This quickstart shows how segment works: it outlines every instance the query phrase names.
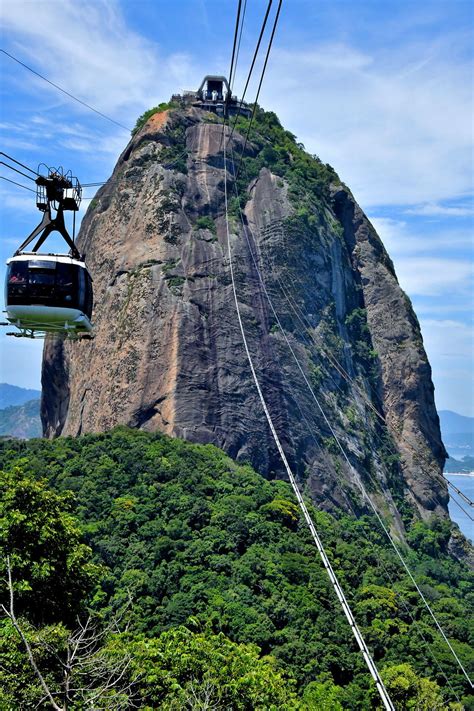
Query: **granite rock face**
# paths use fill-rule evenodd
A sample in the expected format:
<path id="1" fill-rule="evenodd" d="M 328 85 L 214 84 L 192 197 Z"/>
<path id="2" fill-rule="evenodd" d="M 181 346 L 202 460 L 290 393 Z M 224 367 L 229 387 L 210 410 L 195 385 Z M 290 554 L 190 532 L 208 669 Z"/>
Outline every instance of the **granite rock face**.
<path id="1" fill-rule="evenodd" d="M 416 316 L 398 284 L 392 264 L 379 238 L 347 188 L 335 179 L 315 202 L 310 217 L 303 214 L 285 176 L 263 166 L 248 185 L 241 216 L 233 193 L 232 158 L 224 171 L 222 126 L 196 108 L 155 114 L 130 141 L 107 184 L 100 190 L 83 221 L 78 242 L 93 275 L 95 339 L 82 342 L 46 341 L 44 354 L 42 415 L 45 437 L 103 431 L 120 424 L 163 432 L 195 442 L 215 444 L 269 477 L 284 475 L 249 369 L 236 316 L 229 271 L 223 190 L 227 177 L 231 211 L 230 223 L 232 254 L 241 313 L 263 392 L 286 452 L 307 492 L 323 507 L 365 510 L 367 505 L 358 490 L 363 481 L 382 515 L 390 513 L 401 533 L 404 515 L 446 515 L 447 493 L 441 473 L 445 457 L 434 402 L 431 375 Z M 233 151 L 242 151 L 243 139 L 236 131 L 232 139 Z M 337 433 L 349 461 L 342 456 L 332 434 Z M 252 159 L 257 149 L 249 142 L 245 154 Z M 270 295 L 278 320 L 270 307 L 265 291 Z"/>

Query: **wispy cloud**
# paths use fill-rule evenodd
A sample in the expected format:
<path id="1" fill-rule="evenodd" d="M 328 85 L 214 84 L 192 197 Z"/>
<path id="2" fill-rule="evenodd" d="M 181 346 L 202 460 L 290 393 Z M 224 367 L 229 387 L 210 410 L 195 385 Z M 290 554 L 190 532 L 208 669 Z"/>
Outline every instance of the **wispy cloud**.
<path id="1" fill-rule="evenodd" d="M 164 56 L 159 46 L 128 27 L 118 4 L 112 0 L 85 0 L 79 3 L 68 0 L 58 2 L 34 3 L 24 0 L 18 0 L 3 5 L 3 26 L 15 35 L 12 48 L 19 57 L 47 76 L 52 81 L 63 86 L 80 98 L 118 121 L 133 125 L 137 113 L 169 95 L 195 75 L 196 60 L 183 51 Z M 25 74 L 25 69 L 12 67 L 12 72 L 22 72 L 22 80 L 30 82 L 58 99 L 57 90 L 31 75 Z M 59 96 L 63 103 L 69 99 Z M 78 112 L 83 110 L 76 105 Z"/>
<path id="2" fill-rule="evenodd" d="M 474 357 L 474 335 L 472 324 L 468 324 L 458 320 L 448 319 L 421 319 L 421 327 L 425 345 L 433 370 L 436 375 L 436 401 L 438 409 L 451 409 L 471 416 L 474 409 L 474 390 L 472 380 L 472 365 Z"/>
<path id="3" fill-rule="evenodd" d="M 473 273 L 474 275 L 473 265 L 463 260 L 445 259 L 430 257 L 413 257 L 407 258 L 397 258 L 396 263 L 397 274 L 402 287 L 410 296 L 438 296 L 455 291 L 459 295 L 464 294 L 467 298 L 471 292 Z"/>
<path id="4" fill-rule="evenodd" d="M 411 223 L 408 218 L 403 220 L 387 217 L 370 216 L 370 220 L 388 251 L 392 257 L 416 255 L 429 255 L 436 256 L 442 253 L 448 258 L 453 255 L 453 251 L 464 250 L 468 253 L 473 248 L 471 232 L 469 228 L 460 228 L 443 225 L 436 229 L 427 230 L 422 226 L 416 226 Z"/>
<path id="5" fill-rule="evenodd" d="M 432 217 L 431 216 L 439 217 L 437 216 L 448 217 L 462 217 L 474 215 L 474 204 L 471 202 L 470 204 L 465 206 L 445 205 L 434 203 L 426 203 L 406 210 L 407 215 L 408 214 Z"/>
<path id="6" fill-rule="evenodd" d="M 338 43 L 305 49 L 281 49 L 275 52 L 264 89 L 262 103 L 275 109 L 287 127 L 299 136 L 309 150 L 333 165 L 364 207 L 378 205 L 434 205 L 469 193 L 472 189 L 471 66 L 451 50 L 457 38 L 449 37 L 449 43 L 419 43 L 388 50 L 374 49 L 363 54 L 349 44 Z M 465 42 L 465 38 L 458 38 L 458 43 Z"/>

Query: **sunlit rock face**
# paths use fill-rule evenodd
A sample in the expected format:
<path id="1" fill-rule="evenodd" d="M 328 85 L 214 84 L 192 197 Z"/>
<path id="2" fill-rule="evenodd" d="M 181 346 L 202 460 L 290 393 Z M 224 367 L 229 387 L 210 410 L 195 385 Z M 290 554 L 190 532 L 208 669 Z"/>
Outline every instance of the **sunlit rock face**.
<path id="1" fill-rule="evenodd" d="M 66 343 L 47 341 L 44 353 L 42 414 L 45 437 L 109 430 L 120 424 L 148 430 L 158 430 L 196 442 L 214 444 L 268 476 L 284 475 L 251 375 L 236 316 L 229 269 L 223 189 L 227 178 L 230 204 L 230 237 L 240 310 L 263 393 L 290 462 L 311 498 L 325 509 L 366 510 L 358 485 L 365 483 L 382 515 L 390 513 L 402 533 L 404 516 L 446 514 L 447 492 L 441 473 L 445 455 L 434 404 L 430 367 L 424 350 L 419 325 L 408 298 L 399 287 L 391 260 L 367 218 L 331 168 L 308 156 L 272 119 L 294 147 L 273 146 L 264 134 L 248 143 L 239 180 L 242 216 L 234 192 L 232 152 L 239 154 L 245 142 L 237 129 L 233 134 L 227 172 L 224 168 L 223 127 L 211 116 L 193 107 L 155 114 L 130 141 L 107 184 L 98 192 L 83 221 L 78 242 L 94 278 L 94 340 Z M 319 178 L 307 190 L 297 173 L 300 161 Z M 270 295 L 284 334 L 268 303 L 262 281 Z M 333 437 L 334 431 L 348 454 L 349 466 Z M 298 359 L 295 364 L 286 337 Z"/>

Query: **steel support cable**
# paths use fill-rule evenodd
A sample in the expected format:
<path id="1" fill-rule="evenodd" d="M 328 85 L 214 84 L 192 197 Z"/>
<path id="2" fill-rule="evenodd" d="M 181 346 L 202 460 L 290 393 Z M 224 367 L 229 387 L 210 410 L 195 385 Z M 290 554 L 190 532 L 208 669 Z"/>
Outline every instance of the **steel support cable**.
<path id="1" fill-rule="evenodd" d="M 394 591 L 400 603 L 411 620 L 414 627 L 423 641 L 438 669 L 441 676 L 443 677 L 456 700 L 461 702 L 449 679 L 442 668 L 441 664 L 424 635 L 419 625 L 402 596 L 398 594 Z M 289 391 L 293 395 L 294 401 L 300 414 L 306 425 L 307 429 L 317 448 L 322 452 L 323 450 L 317 439 L 316 435 L 311 424 L 303 412 L 290 386 Z M 256 262 L 256 256 L 253 252 L 248 236 L 241 209 L 239 207 L 240 219 L 250 253 L 263 288 L 267 288 L 260 276 L 259 267 Z M 385 574 L 394 588 L 394 581 L 383 561 L 377 557 L 377 564 L 382 566 Z M 349 506 L 355 518 L 359 518 L 349 498 L 348 500 Z M 372 549 L 375 554 L 375 548 L 369 537 L 365 537 Z M 239 197 L 236 185 L 234 184 L 234 188 L 237 198 Z M 423 655 L 426 662 L 429 668 L 428 659 Z M 272 311 L 273 307 L 267 295 Z"/>
<path id="2" fill-rule="evenodd" d="M 118 122 L 72 94 L 57 84 L 50 80 L 3 49 L 0 48 L 0 51 L 14 61 L 64 94 L 78 103 L 92 111 L 98 115 L 128 132 L 133 130 Z"/>
<path id="3" fill-rule="evenodd" d="M 473 517 L 453 495 L 454 494 L 450 494 L 450 500 L 454 502 L 459 509 L 472 521 L 474 521 Z"/>
<path id="4" fill-rule="evenodd" d="M 233 83 L 235 80 L 236 73 L 239 56 L 242 36 L 247 6 L 247 0 L 244 0 L 244 4 L 242 16 L 242 20 L 240 25 L 240 29 L 238 42 L 233 72 L 233 78 L 231 75 L 229 78 L 229 86 L 231 95 L 232 95 Z"/>
<path id="5" fill-rule="evenodd" d="M 230 81 L 233 74 L 234 66 L 234 61 L 237 43 L 238 32 L 239 28 L 240 15 L 241 11 L 242 0 L 238 0 L 238 4 L 236 20 L 234 34 L 233 45 L 231 59 L 229 74 L 229 87 L 231 86 Z"/>
<path id="6" fill-rule="evenodd" d="M 397 592 L 395 589 L 396 582 L 383 561 L 382 557 L 376 557 L 376 562 L 377 566 L 381 565 L 391 585 L 397 601 L 401 604 L 404 610 L 409 617 L 416 631 L 421 638 L 429 654 L 437 666 L 439 673 L 444 679 L 455 699 L 460 703 L 462 703 L 457 693 L 443 669 L 439 660 L 431 647 L 431 643 L 426 638 L 421 629 L 421 627 L 414 616 L 411 612 L 402 594 Z M 425 654 L 420 653 L 427 665 L 427 669 L 431 671 L 429 662 Z M 370 539 L 367 539 L 372 546 L 373 553 L 375 553 L 375 548 Z"/>
<path id="7" fill-rule="evenodd" d="M 301 494 L 277 433 L 257 376 L 249 348 L 241 316 L 237 294 L 232 257 L 228 213 L 227 172 L 226 140 L 224 136 L 224 190 L 227 248 L 233 295 L 238 321 L 244 347 L 254 383 L 274 440 L 299 505 L 325 568 L 357 642 L 367 666 L 375 683 L 385 708 L 394 711 L 394 707 L 387 692 L 377 669 L 355 620 L 353 614 L 327 555 L 315 526 Z"/>
<path id="8" fill-rule="evenodd" d="M 2 179 L 6 181 L 22 188 L 31 192 L 36 193 L 36 191 L 28 187 L 10 179 L 4 176 L 0 176 L 0 179 Z"/>
<path id="9" fill-rule="evenodd" d="M 398 549 L 391 535 L 362 483 L 358 474 L 351 463 L 335 431 L 321 406 L 319 401 L 304 372 L 283 328 L 269 296 L 257 265 L 256 261 L 254 261 L 255 266 L 260 277 L 260 281 L 269 301 L 270 306 L 294 359 L 317 406 L 337 445 L 342 455 L 350 469 L 356 477 L 356 481 L 362 494 L 366 499 L 396 554 L 417 591 L 425 606 L 432 618 L 439 632 L 449 648 L 457 663 L 470 685 L 474 687 L 472 682 L 463 665 L 438 621 L 436 616 L 416 581 L 404 558 Z M 225 155 L 225 144 L 224 146 L 224 157 Z"/>
<path id="10" fill-rule="evenodd" d="M 318 345 L 310 324 L 305 325 L 298 314 L 299 307 L 294 301 L 291 295 L 286 289 L 278 277 L 274 275 L 276 280 L 279 284 L 281 290 L 291 309 L 309 336 L 314 345 L 322 352 L 337 371 L 358 393 L 361 396 L 365 403 L 384 425 L 390 434 L 390 428 L 385 418 L 375 407 L 365 392 L 345 370 L 341 364 L 326 350 L 322 344 Z M 414 453 L 424 462 L 428 469 L 428 473 L 439 474 L 430 461 L 426 458 L 424 454 L 420 454 L 402 434 L 399 439 Z M 449 481 L 443 473 L 443 478 L 447 483 L 450 486 L 472 507 L 474 504 L 469 498 Z M 472 516 L 452 497 L 452 499 L 459 508 L 472 520 L 474 520 Z M 392 454 L 399 455 L 399 452 L 394 445 L 388 448 Z M 326 367 L 326 372 L 329 376 L 337 388 L 341 391 L 340 387 L 332 377 Z M 383 445 L 387 446 L 386 441 Z"/>
<path id="11" fill-rule="evenodd" d="M 22 176 L 35 182 L 35 179 L 30 176 L 27 174 L 10 165 L 4 161 L 0 161 L 0 165 L 4 165 L 6 167 Z"/>
<path id="12" fill-rule="evenodd" d="M 295 301 L 280 279 L 275 273 L 274 269 L 273 260 L 270 259 L 272 273 L 291 309 L 302 326 L 305 332 L 307 332 L 314 345 L 319 348 L 339 374 L 356 390 L 370 409 L 380 420 L 390 433 L 390 429 L 383 414 L 379 412 L 370 400 L 367 394 L 355 381 L 345 369 L 331 353 L 325 349 L 322 337 L 319 347 L 316 341 L 316 335 L 314 334 L 311 326 Z M 420 455 L 410 442 L 402 436 L 401 439 L 406 445 L 410 449 L 418 456 Z M 432 472 L 437 473 L 432 464 L 428 459 L 421 455 L 421 458 Z M 332 376 L 329 370 L 325 368 L 326 372 L 334 384 L 336 388 L 342 392 L 342 389 Z M 471 506 L 474 505 L 472 501 L 457 489 L 457 493 Z M 398 455 L 399 453 L 395 446 L 390 446 L 391 453 Z M 449 485 L 456 489 L 452 483 L 445 477 L 443 477 Z M 470 514 L 461 507 L 461 508 L 472 521 Z M 384 446 L 388 446 L 385 441 Z M 453 499 L 458 506 L 458 502 Z M 302 335 L 304 339 L 304 333 Z"/>
<path id="13" fill-rule="evenodd" d="M 264 18 L 257 43 L 254 53 L 250 69 L 248 73 L 246 82 L 243 93 L 240 100 L 241 104 L 244 100 L 248 87 L 253 71 L 254 67 L 258 54 L 261 42 L 263 37 L 273 0 L 269 0 Z M 238 118 L 240 114 L 237 114 L 234 121 L 230 135 L 227 141 L 228 145 L 233 135 Z"/>
<path id="14" fill-rule="evenodd" d="M 359 388 L 352 378 L 348 374 L 346 379 L 362 396 L 367 405 L 371 404 L 363 390 Z M 457 501 L 455 497 L 451 496 L 451 499 L 454 503 L 466 516 L 472 520 L 474 519 L 469 512 L 465 510 L 463 506 Z M 290 299 L 293 298 L 286 291 L 284 287 L 280 282 L 279 278 L 274 274 L 274 278 L 280 283 L 280 289 L 287 300 L 291 308 L 291 303 Z M 452 485 L 454 489 L 462 496 L 464 497 L 471 506 L 472 502 L 459 491 L 449 480 L 444 477 L 448 485 Z M 338 389 L 341 390 L 340 386 L 336 382 L 332 377 L 330 372 L 325 368 L 327 374 Z M 330 361 L 330 354 L 323 349 L 325 348 L 320 348 Z M 394 447 L 390 447 L 390 451 L 395 454 L 399 454 Z M 299 318 L 297 312 L 293 309 L 292 309 L 297 318 Z M 309 332 L 309 327 L 304 325 L 304 329 Z M 378 437 L 377 431 L 375 432 L 373 437 Z M 336 367 L 336 364 L 339 365 L 337 362 L 332 364 Z M 404 442 L 409 446 L 411 447 L 410 443 Z M 340 374 L 342 374 L 340 370 L 336 368 Z M 388 427 L 387 423 L 384 421 L 385 426 Z M 305 338 L 304 333 L 301 337 Z M 432 465 L 428 463 L 429 467 Z M 300 323 L 302 323 L 300 319 Z"/>
<path id="15" fill-rule="evenodd" d="M 362 398 L 371 411 L 377 416 L 390 433 L 390 428 L 383 414 L 380 413 L 370 400 L 368 395 L 357 383 L 339 362 L 330 352 L 326 350 L 322 338 L 318 335 L 314 334 L 312 326 L 307 321 L 304 315 L 291 295 L 274 271 L 272 262 L 271 260 L 272 273 L 291 309 L 313 343 L 326 357 L 339 374 L 353 387 Z M 428 468 L 428 472 L 438 474 L 438 472 L 433 466 L 432 462 L 428 460 L 424 454 L 420 454 L 408 440 L 401 434 L 400 439 Z M 342 391 L 341 387 L 336 382 L 327 368 L 325 368 L 326 372 L 338 390 Z M 392 454 L 399 455 L 399 451 L 394 446 L 390 446 L 390 450 Z M 467 498 L 467 501 L 472 507 L 473 503 Z M 319 345 L 317 342 L 317 336 L 320 341 Z M 443 476 L 449 485 L 450 482 Z M 387 446 L 386 441 L 383 445 Z"/>
<path id="16" fill-rule="evenodd" d="M 450 481 L 447 478 L 446 480 L 449 486 L 454 489 L 457 493 L 466 503 L 472 507 L 474 506 L 474 502 L 473 502 L 459 489 Z"/>
<path id="17" fill-rule="evenodd" d="M 237 182 L 242 163 L 243 157 L 257 109 L 258 100 L 260 93 L 272 45 L 278 22 L 282 4 L 282 0 L 279 0 L 279 2 L 269 42 L 263 66 L 259 83 L 251 117 L 248 128 L 243 147 L 240 155 L 240 159 L 238 169 L 234 179 Z"/>
<path id="18" fill-rule="evenodd" d="M 0 151 L 0 156 L 3 156 L 9 160 L 15 163 L 26 170 L 27 170 L 37 176 L 40 174 L 36 171 L 30 168 L 26 165 L 17 160 L 9 155 L 2 151 Z"/>

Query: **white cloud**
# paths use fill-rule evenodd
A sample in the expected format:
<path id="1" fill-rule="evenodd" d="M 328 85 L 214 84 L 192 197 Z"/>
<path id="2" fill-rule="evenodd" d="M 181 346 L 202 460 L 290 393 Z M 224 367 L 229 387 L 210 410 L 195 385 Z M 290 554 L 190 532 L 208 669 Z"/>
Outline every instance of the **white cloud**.
<path id="1" fill-rule="evenodd" d="M 457 320 L 449 319 L 423 319 L 421 323 L 423 332 L 429 333 L 429 344 L 435 347 L 436 352 L 443 357 L 453 357 L 468 358 L 472 357 L 474 350 L 474 336 L 472 327 L 465 323 Z"/>
<path id="2" fill-rule="evenodd" d="M 445 206 L 435 203 L 426 203 L 406 210 L 407 214 L 426 216 L 435 216 L 460 217 L 469 216 L 474 214 L 474 206 L 472 203 L 467 206 Z"/>
<path id="3" fill-rule="evenodd" d="M 79 3 L 68 0 L 41 3 L 17 0 L 3 4 L 2 17 L 4 27 L 13 34 L 12 53 L 42 73 L 49 79 L 119 122 L 133 125 L 137 114 L 171 94 L 195 76 L 196 64 L 185 52 L 164 56 L 157 45 L 130 29 L 126 24 L 118 4 L 112 0 L 84 0 Z M 41 93 L 49 92 L 57 100 L 70 104 L 70 100 L 20 67 L 14 69 L 22 74 L 22 79 L 41 89 Z M 76 111 L 87 111 L 75 104 Z"/>
<path id="4" fill-rule="evenodd" d="M 471 253 L 473 247 L 472 236 L 468 229 L 439 227 L 439 229 L 427 231 L 417 231 L 417 228 L 410 224 L 408 220 L 400 220 L 395 218 L 371 216 L 370 220 L 384 244 L 391 257 L 404 256 L 415 254 L 429 254 L 436 255 L 448 251 L 447 257 L 451 256 L 454 250 L 466 250 Z"/>
<path id="5" fill-rule="evenodd" d="M 432 366 L 436 390 L 436 402 L 438 409 L 450 409 L 473 416 L 474 412 L 474 391 L 472 367 L 474 356 L 474 333 L 471 325 L 453 319 L 421 319 L 421 325 L 425 347 Z"/>
<path id="6" fill-rule="evenodd" d="M 459 294 L 463 293 L 468 297 L 473 274 L 473 265 L 464 260 L 446 259 L 431 257 L 411 257 L 405 259 L 399 258 L 395 260 L 395 265 L 400 284 L 405 291 L 411 296 L 439 296 L 445 294 L 451 294 L 455 291 Z"/>
<path id="7" fill-rule="evenodd" d="M 307 149 L 333 165 L 364 207 L 384 204 L 429 205 L 467 195 L 472 188 L 471 67 L 455 58 L 450 42 L 431 46 L 424 43 L 361 55 L 348 44 L 335 44 L 314 48 L 310 51 L 295 49 L 274 51 L 264 87 L 262 104 L 275 109 L 285 125 L 305 143 Z"/>

